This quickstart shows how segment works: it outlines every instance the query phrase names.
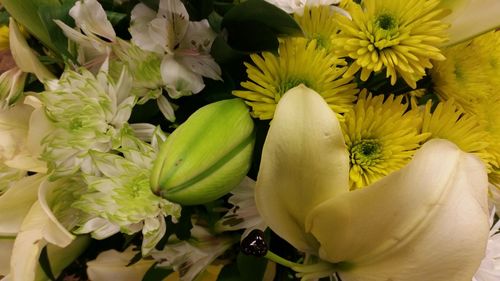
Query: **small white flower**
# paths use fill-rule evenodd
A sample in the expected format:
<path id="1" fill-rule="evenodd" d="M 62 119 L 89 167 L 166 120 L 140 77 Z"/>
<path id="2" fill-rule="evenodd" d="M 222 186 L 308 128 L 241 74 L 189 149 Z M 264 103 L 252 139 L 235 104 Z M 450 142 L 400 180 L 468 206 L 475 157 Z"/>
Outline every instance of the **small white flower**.
<path id="1" fill-rule="evenodd" d="M 271 4 L 272 4 L 290 14 L 296 13 L 301 15 L 303 12 L 305 6 L 308 5 L 314 6 L 317 5 L 329 5 L 336 4 L 340 3 L 340 0 L 267 0 L 265 1 Z"/>
<path id="2" fill-rule="evenodd" d="M 199 22 L 190 22 L 188 13 L 182 2 L 178 0 L 160 0 L 158 13 L 141 3 L 134 7 L 131 14 L 132 20 L 130 30 L 132 37 L 132 42 L 143 49 L 163 55 L 161 66 L 161 74 L 169 95 L 173 98 L 199 93 L 204 87 L 202 76 L 220 80 L 220 68 L 210 55 L 210 49 L 216 35 L 209 25 L 207 19 Z"/>

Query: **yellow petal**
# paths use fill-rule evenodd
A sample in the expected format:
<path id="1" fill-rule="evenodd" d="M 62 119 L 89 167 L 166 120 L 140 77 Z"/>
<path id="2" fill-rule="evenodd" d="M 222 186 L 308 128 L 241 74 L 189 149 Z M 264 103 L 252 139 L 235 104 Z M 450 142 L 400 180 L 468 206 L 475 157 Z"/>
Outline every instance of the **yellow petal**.
<path id="1" fill-rule="evenodd" d="M 500 27 L 500 1 L 496 0 L 447 0 L 442 2 L 442 6 L 451 9 L 452 13 L 444 19 L 451 24 L 449 31 L 450 40 L 445 45 L 453 45 L 467 40 L 491 30 L 493 30 Z"/>
<path id="2" fill-rule="evenodd" d="M 394 280 L 417 281 L 423 280 L 430 281 L 452 280 L 457 281 L 470 281 L 484 255 L 489 229 L 487 202 L 487 175 L 485 167 L 476 157 L 461 151 L 453 144 L 444 140 L 433 140 L 426 143 L 407 166 L 364 189 L 356 190 L 331 199 L 318 206 L 308 217 L 307 228 L 321 242 L 320 255 L 323 259 L 333 262 L 345 261 L 353 265 L 352 269 L 341 273 L 342 281 L 379 281 Z"/>
<path id="3" fill-rule="evenodd" d="M 283 96 L 278 105 L 263 148 L 262 157 L 256 187 L 256 201 L 258 209 L 265 222 L 279 235 L 297 248 L 303 251 L 315 251 L 317 246 L 315 240 L 305 234 L 304 230 L 305 220 L 309 210 L 328 198 L 348 191 L 348 181 L 349 159 L 339 123 L 334 113 L 320 95 L 305 86 L 301 85 L 290 90 Z"/>

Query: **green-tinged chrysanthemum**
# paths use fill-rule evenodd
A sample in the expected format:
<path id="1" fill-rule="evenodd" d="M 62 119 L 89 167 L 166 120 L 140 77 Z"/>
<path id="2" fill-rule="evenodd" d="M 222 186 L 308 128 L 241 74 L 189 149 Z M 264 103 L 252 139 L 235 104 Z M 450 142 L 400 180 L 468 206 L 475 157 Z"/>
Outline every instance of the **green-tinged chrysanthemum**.
<path id="1" fill-rule="evenodd" d="M 493 31 L 476 38 L 471 41 L 450 47 L 443 52 L 446 57 L 445 61 L 435 63 L 434 69 L 430 72 L 436 94 L 442 99 L 445 100 L 452 98 L 468 112 L 475 101 L 487 99 L 497 94 L 500 87 L 500 32 Z"/>
<path id="2" fill-rule="evenodd" d="M 316 40 L 309 41 L 304 38 L 289 38 L 281 41 L 278 55 L 268 52 L 264 52 L 260 55 L 256 54 L 250 55 L 254 64 L 245 63 L 249 81 L 242 82 L 241 86 L 248 90 L 233 91 L 233 94 L 244 99 L 252 108 L 252 115 L 261 119 L 272 119 L 276 106 L 283 94 L 293 87 L 303 84 L 319 93 L 337 114 L 348 112 L 352 106 L 355 96 L 358 91 L 351 77 L 341 77 L 346 70 L 345 62 L 322 48 L 317 48 Z"/>
<path id="3" fill-rule="evenodd" d="M 466 113 L 455 104 L 454 100 L 450 100 L 445 102 L 440 102 L 432 112 L 432 104 L 429 100 L 425 107 L 422 128 L 422 132 L 429 133 L 431 138 L 437 138 L 446 139 L 456 144 L 462 150 L 466 152 L 475 154 L 479 157 L 491 168 L 491 164 L 495 161 L 493 157 L 487 150 L 489 144 L 488 139 L 488 135 L 484 128 L 480 123 L 478 118 L 472 114 Z"/>
<path id="4" fill-rule="evenodd" d="M 362 93 L 352 111 L 345 115 L 345 122 L 341 124 L 350 156 L 350 183 L 352 188 L 359 188 L 370 184 L 390 173 L 402 167 L 409 162 L 415 151 L 429 134 L 420 134 L 420 128 L 422 120 L 421 115 L 415 110 L 408 111 L 408 106 L 401 103 L 403 97 L 390 95 L 385 101 L 382 95 L 376 96 L 366 95 Z"/>
<path id="5" fill-rule="evenodd" d="M 48 82 L 48 90 L 40 94 L 47 116 L 55 129 L 43 140 L 44 150 L 42 157 L 47 162 L 54 177 L 71 174 L 81 169 L 88 174 L 93 170 L 89 155 L 90 150 L 106 152 L 112 148 L 112 143 L 128 119 L 135 101 L 135 97 L 129 95 L 131 82 L 125 71 L 118 82 L 109 79 L 106 74 L 102 72 L 95 76 L 82 68 L 81 72 L 66 71 L 59 80 Z"/>
<path id="6" fill-rule="evenodd" d="M 81 233 L 87 233 L 92 232 L 93 236 L 100 239 L 108 237 L 120 231 L 127 234 L 132 234 L 142 230 L 143 237 L 142 250 L 143 254 L 147 254 L 159 241 L 166 232 L 165 217 L 170 215 L 175 221 L 180 215 L 181 207 L 153 194 L 149 182 L 154 154 L 153 148 L 144 143 L 139 145 L 144 151 L 126 148 L 122 151 L 123 157 L 115 154 L 96 152 L 91 153 L 92 160 L 102 174 L 101 176 L 86 176 L 85 180 L 88 185 L 88 192 L 84 194 L 72 205 L 88 214 L 81 222 L 81 226 L 76 232 Z M 141 140 L 135 140 L 137 145 Z"/>
<path id="7" fill-rule="evenodd" d="M 305 36 L 308 40 L 316 40 L 318 47 L 324 48 L 332 52 L 331 43 L 332 37 L 339 32 L 339 27 L 336 22 L 335 18 L 339 16 L 344 16 L 331 10 L 330 6 L 326 5 L 313 6 L 305 5 L 303 15 L 294 14 L 294 18 L 300 26 Z"/>
<path id="8" fill-rule="evenodd" d="M 416 82 L 425 75 L 425 68 L 432 68 L 431 60 L 441 61 L 445 59 L 438 46 L 446 40 L 446 25 L 439 20 L 447 14 L 445 10 L 436 8 L 440 0 L 416 0 L 412 1 L 390 0 L 379 1 L 375 0 L 365 0 L 361 5 L 350 3 L 348 10 L 352 18 L 339 17 L 338 22 L 342 31 L 331 41 L 338 55 L 352 58 L 354 60 L 346 74 L 352 75 L 361 69 L 361 80 L 366 81 L 372 72 L 386 70 L 386 76 L 391 78 L 391 84 L 395 84 L 398 77 L 402 77 L 410 87 L 416 88 Z"/>

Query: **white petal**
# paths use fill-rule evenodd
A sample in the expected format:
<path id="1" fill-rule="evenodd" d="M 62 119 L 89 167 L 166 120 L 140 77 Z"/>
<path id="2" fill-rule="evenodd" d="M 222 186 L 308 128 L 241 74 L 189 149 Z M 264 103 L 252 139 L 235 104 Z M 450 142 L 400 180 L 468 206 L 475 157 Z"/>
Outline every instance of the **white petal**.
<path id="1" fill-rule="evenodd" d="M 221 70 L 219 66 L 212 57 L 208 54 L 204 54 L 188 52 L 183 51 L 178 57 L 179 62 L 187 67 L 189 70 L 202 76 L 210 78 L 214 80 L 222 80 L 221 76 Z"/>
<path id="2" fill-rule="evenodd" d="M 183 65 L 179 63 L 173 55 L 166 55 L 162 61 L 161 68 L 161 72 L 162 78 L 166 86 L 169 96 L 173 98 L 178 98 L 182 96 L 185 96 L 200 92 L 204 87 L 203 80 L 201 76 L 191 71 Z"/>
<path id="3" fill-rule="evenodd" d="M 17 24 L 12 17 L 10 18 L 9 27 L 9 36 L 10 48 L 13 57 L 17 65 L 21 70 L 25 72 L 34 73 L 40 81 L 50 80 L 56 78 L 38 59 L 37 57 L 31 49 L 20 31 Z"/>
<path id="4" fill-rule="evenodd" d="M 168 38 L 167 47 L 172 50 L 180 43 L 186 32 L 188 27 L 189 21 L 189 16 L 185 7 L 183 3 L 179 0 L 160 0 L 159 6 L 158 17 L 167 19 L 167 26 L 166 24 Z M 165 28 L 165 24 L 163 27 Z"/>
<path id="5" fill-rule="evenodd" d="M 0 254 L 1 252 L 0 259 L 0 276 L 5 276 L 9 273 L 10 269 L 10 259 L 14 242 L 14 238 L 8 238 L 0 237 Z"/>
<path id="6" fill-rule="evenodd" d="M 417 281 L 423 280 L 430 281 L 450 280 L 467 281 L 471 279 L 483 257 L 489 230 L 487 198 L 487 176 L 485 167 L 476 157 L 462 152 L 453 144 L 444 140 L 431 140 L 419 150 L 412 161 L 404 168 L 363 189 L 352 191 L 328 200 L 317 207 L 308 216 L 307 229 L 321 242 L 320 257 L 331 262 L 346 262 L 352 264 L 353 268 L 340 273 L 343 281 L 379 281 L 394 280 Z"/>
<path id="7" fill-rule="evenodd" d="M 43 175 L 33 175 L 22 179 L 17 182 L 0 197 L 0 235 L 4 236 L 15 235 L 19 232 L 22 223 L 34 202 L 36 201 L 38 188 L 43 178 Z"/>
<path id="8" fill-rule="evenodd" d="M 160 95 L 157 100 L 157 104 L 159 108 L 163 115 L 168 121 L 173 122 L 175 121 L 175 116 L 174 109 L 172 105 L 165 96 L 161 95 Z"/>
<path id="9" fill-rule="evenodd" d="M 179 49 L 188 49 L 196 51 L 205 54 L 209 54 L 211 49 L 212 44 L 215 39 L 217 34 L 212 30 L 207 20 L 205 20 L 194 22 L 189 22 L 189 24 L 185 35 L 179 45 Z"/>
<path id="10" fill-rule="evenodd" d="M 446 0 L 442 5 L 447 8 L 451 8 L 452 13 L 443 20 L 451 24 L 449 31 L 450 40 L 445 45 L 451 45 L 456 44 L 500 27 L 500 1 L 496 0 Z"/>
<path id="11" fill-rule="evenodd" d="M 163 54 L 165 50 L 166 44 L 166 39 L 161 39 L 166 37 L 166 29 L 163 30 L 159 29 L 157 35 L 150 31 L 150 24 L 156 17 L 156 12 L 151 9 L 144 4 L 140 3 L 134 7 L 131 13 L 131 21 L 130 32 L 132 36 L 132 42 L 136 45 L 140 47 L 141 49 L 151 51 L 156 53 Z"/>
<path id="12" fill-rule="evenodd" d="M 115 250 L 110 250 L 100 253 L 95 260 L 87 262 L 87 274 L 90 280 L 95 281 L 108 281 L 112 280 L 129 281 L 134 281 L 141 280 L 146 272 L 155 262 L 154 260 L 146 260 L 142 259 L 130 266 L 127 266 L 137 253 L 130 247 L 121 253 Z"/>
<path id="13" fill-rule="evenodd" d="M 305 234 L 304 228 L 307 215 L 315 206 L 331 197 L 349 191 L 348 182 L 349 160 L 340 125 L 334 113 L 320 95 L 305 86 L 301 85 L 287 92 L 279 102 L 263 148 L 262 157 L 256 185 L 256 203 L 261 216 L 271 229 L 301 251 L 315 251 L 317 246 L 313 238 Z"/>
<path id="14" fill-rule="evenodd" d="M 74 6 L 69 11 L 70 16 L 74 19 L 76 24 L 85 34 L 90 35 L 97 35 L 101 37 L 105 38 L 111 42 L 115 40 L 116 35 L 114 31 L 113 27 L 107 18 L 106 14 L 104 10 L 100 4 L 95 0 L 82 0 L 76 2 Z"/>

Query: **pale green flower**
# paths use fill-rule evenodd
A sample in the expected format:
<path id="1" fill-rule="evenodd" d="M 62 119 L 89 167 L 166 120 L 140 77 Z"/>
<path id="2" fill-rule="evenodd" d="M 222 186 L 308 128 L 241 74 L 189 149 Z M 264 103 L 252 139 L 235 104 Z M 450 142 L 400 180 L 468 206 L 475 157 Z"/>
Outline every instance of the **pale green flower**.
<path id="1" fill-rule="evenodd" d="M 7 109 L 8 107 L 13 105 L 20 100 L 24 92 L 25 81 L 27 76 L 27 74 L 17 67 L 15 67 L 4 72 L 0 76 L 0 109 Z"/>
<path id="2" fill-rule="evenodd" d="M 0 163 L 0 196 L 6 192 L 16 181 L 26 176 L 26 171 L 14 168 L 9 167 L 5 165 L 2 163 Z"/>
<path id="3" fill-rule="evenodd" d="M 92 232 L 93 238 L 102 239 L 108 237 L 120 231 L 127 234 L 132 234 L 142 230 L 143 237 L 142 250 L 143 254 L 149 253 L 164 235 L 166 230 L 165 217 L 170 215 L 175 221 L 180 215 L 180 206 L 154 195 L 151 190 L 149 182 L 153 157 L 155 156 L 153 147 L 134 138 L 124 138 L 120 151 L 124 157 L 113 154 L 93 151 L 89 154 L 102 176 L 85 176 L 89 191 L 81 196 L 79 200 L 74 203 L 74 207 L 81 209 L 88 215 L 81 220 L 81 227 L 75 232 L 80 233 L 87 233 Z"/>
<path id="4" fill-rule="evenodd" d="M 113 144 L 121 135 L 121 131 L 128 120 L 135 102 L 135 97 L 130 96 L 131 80 L 125 68 L 123 70 L 117 83 L 102 71 L 95 76 L 84 68 L 78 72 L 68 70 L 64 72 L 60 80 L 47 83 L 48 90 L 40 94 L 41 99 L 45 107 L 46 114 L 55 128 L 49 136 L 43 140 L 44 148 L 43 159 L 47 161 L 54 177 L 72 174 L 80 169 L 87 174 L 94 172 L 95 168 L 89 155 L 89 151 L 96 151 L 107 152 L 112 148 Z"/>

